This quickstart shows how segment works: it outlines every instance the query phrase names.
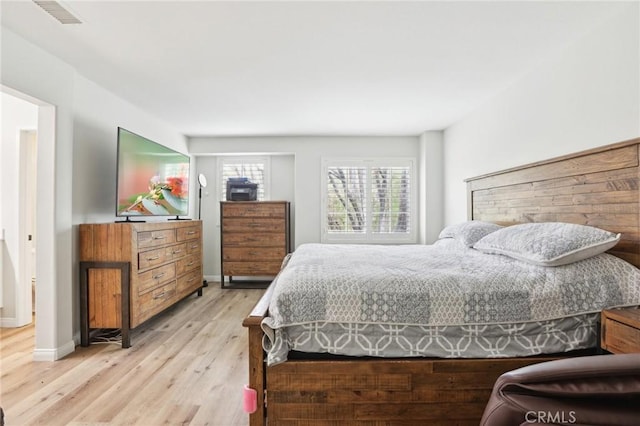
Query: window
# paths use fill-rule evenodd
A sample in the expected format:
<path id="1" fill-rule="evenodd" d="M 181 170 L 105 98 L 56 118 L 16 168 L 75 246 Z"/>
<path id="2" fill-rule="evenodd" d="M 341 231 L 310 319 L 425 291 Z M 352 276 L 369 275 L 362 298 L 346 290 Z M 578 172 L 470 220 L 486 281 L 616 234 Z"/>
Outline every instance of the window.
<path id="1" fill-rule="evenodd" d="M 257 198 L 260 202 L 269 199 L 269 177 L 270 158 L 267 156 L 260 157 L 219 157 L 218 168 L 220 171 L 220 180 L 221 184 L 220 193 L 220 200 L 226 201 L 226 185 L 229 177 L 247 177 L 252 183 L 258 183 Z"/>
<path id="2" fill-rule="evenodd" d="M 413 160 L 409 159 L 325 159 L 323 163 L 323 226 L 322 239 L 326 242 L 350 241 L 373 242 L 415 242 L 414 208 L 415 204 L 414 171 Z"/>

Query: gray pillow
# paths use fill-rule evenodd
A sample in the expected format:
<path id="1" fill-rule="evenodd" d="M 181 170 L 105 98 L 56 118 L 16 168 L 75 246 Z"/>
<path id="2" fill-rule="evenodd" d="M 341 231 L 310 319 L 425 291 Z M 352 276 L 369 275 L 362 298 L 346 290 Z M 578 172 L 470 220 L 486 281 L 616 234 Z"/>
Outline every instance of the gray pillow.
<path id="1" fill-rule="evenodd" d="M 480 221 L 468 221 L 445 227 L 439 235 L 439 239 L 448 238 L 452 238 L 462 242 L 466 247 L 471 247 L 482 238 L 489 234 L 502 228 L 502 226 L 493 223 Z"/>
<path id="2" fill-rule="evenodd" d="M 507 227 L 486 236 L 474 244 L 474 248 L 486 253 L 501 254 L 536 265 L 547 266 L 557 266 L 564 265 L 588 258 L 602 253 L 616 245 L 620 239 L 620 235 L 590 226 L 555 222 L 529 223 Z"/>

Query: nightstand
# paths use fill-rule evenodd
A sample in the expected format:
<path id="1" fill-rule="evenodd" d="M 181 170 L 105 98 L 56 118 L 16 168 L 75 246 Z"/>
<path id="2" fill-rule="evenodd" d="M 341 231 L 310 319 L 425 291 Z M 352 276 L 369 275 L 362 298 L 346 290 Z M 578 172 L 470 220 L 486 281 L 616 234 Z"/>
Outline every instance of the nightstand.
<path id="1" fill-rule="evenodd" d="M 640 352 L 640 310 L 637 306 L 628 308 L 610 309 L 603 310 L 601 316 L 601 346 L 603 349 L 613 353 L 631 353 Z"/>

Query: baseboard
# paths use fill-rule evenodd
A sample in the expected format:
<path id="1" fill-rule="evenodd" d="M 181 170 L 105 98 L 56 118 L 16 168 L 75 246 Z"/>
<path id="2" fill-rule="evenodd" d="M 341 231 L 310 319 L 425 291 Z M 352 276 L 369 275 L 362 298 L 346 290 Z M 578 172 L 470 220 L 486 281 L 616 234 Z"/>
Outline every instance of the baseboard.
<path id="1" fill-rule="evenodd" d="M 7 328 L 17 328 L 26 326 L 32 324 L 32 317 L 29 317 L 28 321 L 24 321 L 20 322 L 17 317 L 0 317 L 0 327 Z"/>
<path id="2" fill-rule="evenodd" d="M 51 349 L 34 349 L 33 356 L 33 361 L 56 361 L 63 358 L 68 355 L 75 351 L 75 343 L 71 341 L 57 348 Z"/>
<path id="3" fill-rule="evenodd" d="M 14 318 L 10 318 L 2 317 L 4 318 L 0 318 L 0 327 L 5 328 L 14 328 L 18 327 L 17 324 L 17 320 L 14 316 Z"/>

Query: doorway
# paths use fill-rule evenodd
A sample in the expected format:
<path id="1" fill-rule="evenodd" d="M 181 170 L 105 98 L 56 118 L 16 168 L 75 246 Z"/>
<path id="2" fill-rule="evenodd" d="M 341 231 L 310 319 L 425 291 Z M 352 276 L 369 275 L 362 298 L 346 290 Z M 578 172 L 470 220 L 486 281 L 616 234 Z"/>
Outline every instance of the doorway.
<path id="1" fill-rule="evenodd" d="M 6 182 L 15 182 L 14 193 L 11 199 L 3 198 L 0 226 L 2 230 L 4 257 L 2 284 L 0 288 L 4 296 L 3 305 L 0 311 L 0 325 L 4 327 L 15 327 L 31 323 L 33 319 L 33 311 L 37 311 L 38 319 L 35 326 L 34 361 L 53 361 L 62 357 L 51 336 L 56 336 L 56 306 L 55 252 L 52 243 L 55 239 L 55 223 L 53 219 L 53 198 L 49 195 L 55 193 L 54 153 L 56 125 L 56 111 L 54 106 L 8 87 L 0 84 L 0 96 L 2 100 L 2 151 L 0 155 L 0 176 Z M 8 97 L 22 106 L 27 105 L 36 112 L 35 122 L 27 125 L 17 120 L 12 129 L 8 129 L 7 123 L 15 119 L 15 108 L 7 108 L 5 101 Z M 16 263 L 7 263 L 8 255 L 10 251 Z M 38 203 L 39 198 L 43 198 L 45 203 Z"/>
<path id="2" fill-rule="evenodd" d="M 32 281 L 35 268 L 34 260 L 33 241 L 29 236 L 34 227 L 35 209 L 33 205 L 35 198 L 35 154 L 38 119 L 38 107 L 32 103 L 6 93 L 2 93 L 2 152 L 0 173 L 3 183 L 3 203 L 1 213 L 2 233 L 4 237 L 3 254 L 5 267 L 3 273 L 2 286 L 3 290 L 2 327 L 19 327 L 32 323 L 33 298 Z"/>

